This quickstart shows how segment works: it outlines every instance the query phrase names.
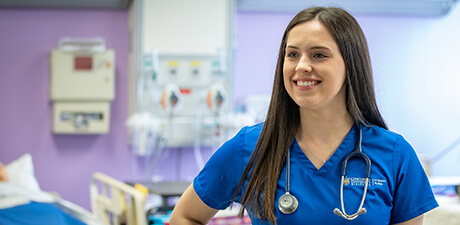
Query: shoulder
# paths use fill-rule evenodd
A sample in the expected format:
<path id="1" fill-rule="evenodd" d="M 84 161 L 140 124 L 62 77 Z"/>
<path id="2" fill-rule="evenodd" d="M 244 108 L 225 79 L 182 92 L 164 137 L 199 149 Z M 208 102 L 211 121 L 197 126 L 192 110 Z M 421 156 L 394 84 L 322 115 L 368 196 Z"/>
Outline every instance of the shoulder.
<path id="1" fill-rule="evenodd" d="M 408 149 L 406 148 L 412 149 L 412 147 L 406 139 L 400 134 L 394 131 L 388 130 L 384 128 L 374 125 L 368 126 L 363 126 L 362 131 L 363 129 L 363 143 L 367 142 L 369 144 L 379 146 L 379 149 L 386 150 L 390 150 L 395 151 L 403 149 Z"/>
<path id="2" fill-rule="evenodd" d="M 213 158 L 219 158 L 220 160 L 227 161 L 231 158 L 234 158 L 235 161 L 239 161 L 252 153 L 256 145 L 262 129 L 264 123 L 254 124 L 256 125 L 246 126 L 242 128 L 231 138 L 227 141 L 213 154 Z"/>
<path id="3" fill-rule="evenodd" d="M 376 162 L 381 162 L 387 165 L 392 165 L 388 168 L 392 168 L 392 172 L 395 177 L 402 169 L 413 166 L 419 167 L 418 166 L 420 163 L 417 154 L 415 150 L 409 142 L 400 134 L 396 132 L 392 131 L 376 126 L 367 126 L 363 128 L 363 132 L 362 143 L 363 147 L 369 149 L 368 153 L 371 158 Z"/>
<path id="4" fill-rule="evenodd" d="M 257 138 L 259 137 L 263 127 L 264 123 L 259 123 L 254 125 L 248 126 L 246 126 L 241 129 L 239 133 L 243 133 L 249 137 Z"/>
<path id="5" fill-rule="evenodd" d="M 412 145 L 406 140 L 402 134 L 379 127 L 375 126 L 363 128 L 363 133 L 363 144 L 367 142 L 366 146 L 372 146 L 372 151 L 370 154 L 375 156 L 375 160 L 384 159 L 389 159 L 392 165 L 391 168 L 393 176 L 397 180 L 410 171 L 415 171 L 419 172 L 423 170 L 423 168 L 416 152 Z M 364 133 L 368 134 L 364 137 Z"/>
<path id="6" fill-rule="evenodd" d="M 383 138 L 387 138 L 394 139 L 402 135 L 394 131 L 392 131 L 372 124 L 367 126 L 362 125 L 363 127 L 363 132 L 370 134 L 368 135 L 378 136 Z"/>
<path id="7" fill-rule="evenodd" d="M 240 129 L 238 133 L 232 138 L 223 145 L 229 144 L 234 145 L 236 144 L 241 146 L 239 147 L 253 149 L 255 146 L 258 140 L 261 133 L 263 127 L 263 123 L 259 123 L 254 125 L 248 126 L 246 126 Z"/>
<path id="8" fill-rule="evenodd" d="M 203 168 L 193 182 L 193 186 L 197 194 L 204 203 L 210 207 L 216 209 L 224 209 L 230 205 L 233 199 L 233 197 L 250 155 L 253 151 L 263 126 L 263 124 L 258 124 L 251 126 L 242 127 L 237 134 L 229 140 L 224 143 L 211 157 Z M 238 200 L 240 195 L 235 199 Z"/>

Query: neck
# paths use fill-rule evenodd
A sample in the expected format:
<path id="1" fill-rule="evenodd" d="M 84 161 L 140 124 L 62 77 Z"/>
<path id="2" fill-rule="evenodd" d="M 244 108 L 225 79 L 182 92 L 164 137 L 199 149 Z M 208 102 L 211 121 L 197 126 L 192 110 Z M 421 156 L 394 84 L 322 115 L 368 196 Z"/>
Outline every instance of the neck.
<path id="1" fill-rule="evenodd" d="M 326 111 L 322 111 L 302 110 L 302 108 L 300 112 L 301 118 L 301 123 L 300 128 L 296 136 L 297 140 L 306 141 L 312 143 L 331 143 L 331 141 L 343 138 L 348 132 L 353 125 L 354 121 L 351 116 L 348 112 L 344 106 L 343 108 L 338 110 L 336 109 Z"/>

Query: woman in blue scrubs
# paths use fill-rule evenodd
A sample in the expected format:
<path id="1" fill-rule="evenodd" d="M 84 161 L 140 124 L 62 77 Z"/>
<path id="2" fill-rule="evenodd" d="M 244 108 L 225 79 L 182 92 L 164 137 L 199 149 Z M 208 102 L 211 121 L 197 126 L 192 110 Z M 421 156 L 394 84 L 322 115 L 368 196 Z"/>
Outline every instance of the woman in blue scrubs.
<path id="1" fill-rule="evenodd" d="M 206 224 L 219 210 L 227 208 L 234 202 L 240 203 L 248 212 L 253 224 L 393 224 L 418 225 L 423 223 L 423 214 L 438 206 L 425 173 L 413 148 L 402 136 L 388 130 L 376 104 L 370 59 L 366 39 L 357 21 L 347 12 L 338 8 L 315 7 L 302 11 L 294 17 L 286 29 L 281 44 L 270 105 L 267 117 L 264 123 L 244 128 L 233 138 L 225 143 L 211 158 L 178 202 L 171 216 L 170 224 Z M 366 163 L 360 158 L 351 158 L 348 162 L 346 175 L 342 184 L 341 177 L 343 159 L 359 145 L 371 161 L 371 173 L 369 179 L 365 179 Z M 283 213 L 278 206 L 280 197 L 288 191 L 299 201 L 296 210 L 290 213 Z M 363 206 L 368 211 L 353 220 L 348 220 L 334 213 L 335 208 L 344 209 L 350 214 L 358 211 L 365 186 L 368 191 Z M 343 208 L 340 194 L 343 184 Z"/>

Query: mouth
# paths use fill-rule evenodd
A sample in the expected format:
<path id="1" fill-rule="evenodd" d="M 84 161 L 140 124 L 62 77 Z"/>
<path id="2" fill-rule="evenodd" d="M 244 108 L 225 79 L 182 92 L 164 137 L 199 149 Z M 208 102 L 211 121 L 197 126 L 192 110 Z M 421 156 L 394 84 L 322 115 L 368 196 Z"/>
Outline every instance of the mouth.
<path id="1" fill-rule="evenodd" d="M 295 84 L 300 87 L 307 87 L 314 86 L 321 83 L 323 81 L 317 80 L 310 80 L 308 81 L 294 81 Z"/>

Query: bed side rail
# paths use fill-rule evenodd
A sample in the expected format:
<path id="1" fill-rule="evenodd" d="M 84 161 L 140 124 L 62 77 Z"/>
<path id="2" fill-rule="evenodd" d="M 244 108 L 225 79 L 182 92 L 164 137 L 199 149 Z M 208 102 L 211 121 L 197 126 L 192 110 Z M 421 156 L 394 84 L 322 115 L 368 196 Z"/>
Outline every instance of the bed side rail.
<path id="1" fill-rule="evenodd" d="M 118 225 L 122 224 L 131 225 L 147 225 L 147 221 L 146 214 L 144 209 L 145 201 L 144 195 L 140 191 L 129 185 L 104 174 L 96 172 L 93 175 L 90 187 L 91 205 L 93 213 L 106 225 Z"/>

